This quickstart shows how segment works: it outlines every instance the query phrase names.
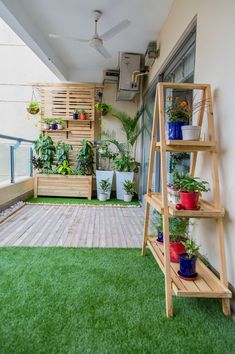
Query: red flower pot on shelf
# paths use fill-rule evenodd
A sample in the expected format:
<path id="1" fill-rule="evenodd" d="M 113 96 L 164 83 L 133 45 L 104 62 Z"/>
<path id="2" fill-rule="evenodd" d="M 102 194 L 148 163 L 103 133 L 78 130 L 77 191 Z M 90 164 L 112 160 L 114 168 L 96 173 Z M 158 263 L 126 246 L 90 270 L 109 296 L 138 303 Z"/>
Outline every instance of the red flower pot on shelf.
<path id="1" fill-rule="evenodd" d="M 80 119 L 82 120 L 86 120 L 87 118 L 87 114 L 84 113 L 80 113 Z"/>
<path id="2" fill-rule="evenodd" d="M 170 242 L 170 261 L 175 263 L 179 263 L 180 258 L 180 254 L 185 253 L 186 251 L 184 245 L 180 242 Z"/>
<path id="3" fill-rule="evenodd" d="M 180 195 L 181 203 L 184 209 L 192 210 L 194 209 L 198 209 L 199 192 L 180 192 Z"/>

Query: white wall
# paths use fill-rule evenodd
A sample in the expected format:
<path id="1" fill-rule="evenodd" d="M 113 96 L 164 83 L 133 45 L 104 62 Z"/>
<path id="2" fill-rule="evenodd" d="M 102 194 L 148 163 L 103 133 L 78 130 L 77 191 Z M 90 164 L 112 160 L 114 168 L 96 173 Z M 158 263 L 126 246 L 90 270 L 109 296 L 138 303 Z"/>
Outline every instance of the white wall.
<path id="1" fill-rule="evenodd" d="M 234 93 L 235 71 L 234 67 L 235 47 L 235 24 L 234 20 L 235 10 L 235 0 L 175 0 L 167 19 L 159 35 L 161 50 L 160 56 L 156 61 L 150 73 L 150 82 L 161 69 L 184 35 L 187 28 L 195 16 L 197 16 L 197 27 L 195 73 L 195 82 L 207 82 L 211 84 L 213 89 L 215 125 L 218 143 L 220 181 L 222 202 L 226 210 L 225 225 L 225 232 L 227 264 L 229 280 L 235 287 L 235 240 L 234 236 L 235 228 L 235 165 L 234 167 L 235 155 L 234 122 Z M 202 252 L 208 255 L 209 260 L 216 269 L 219 269 L 219 263 L 217 253 L 217 241 L 215 233 L 215 228 L 212 221 L 198 221 L 195 229 L 195 233 L 201 248 Z M 211 182 L 208 165 L 208 159 L 203 155 L 199 157 L 199 163 L 197 169 L 197 175 L 209 180 Z"/>
<path id="2" fill-rule="evenodd" d="M 19 85 L 26 85 L 32 82 L 59 82 L 57 78 L 35 54 L 24 43 L 10 28 L 4 21 L 0 19 L 0 56 L 1 60 L 0 71 L 0 114 L 1 126 L 0 130 L 1 134 L 10 135 L 31 139 L 34 139 L 40 131 L 35 127 L 36 119 L 29 115 L 26 111 L 27 102 L 31 100 L 32 90 L 31 86 L 16 86 Z"/>

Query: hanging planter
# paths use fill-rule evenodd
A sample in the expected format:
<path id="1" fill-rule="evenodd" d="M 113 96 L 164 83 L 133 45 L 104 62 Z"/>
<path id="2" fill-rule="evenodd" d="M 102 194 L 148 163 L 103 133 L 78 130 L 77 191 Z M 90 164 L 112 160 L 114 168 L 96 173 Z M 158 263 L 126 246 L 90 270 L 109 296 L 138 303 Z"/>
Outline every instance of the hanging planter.
<path id="1" fill-rule="evenodd" d="M 110 114 L 112 110 L 112 106 L 104 103 L 97 103 L 95 106 L 95 108 L 99 111 L 100 111 L 102 116 L 106 116 L 109 112 Z"/>
<path id="2" fill-rule="evenodd" d="M 40 110 L 40 107 L 38 101 L 37 103 L 35 92 L 33 87 L 32 92 L 32 96 L 30 102 L 28 103 L 27 110 L 29 114 L 34 115 L 38 114 Z"/>

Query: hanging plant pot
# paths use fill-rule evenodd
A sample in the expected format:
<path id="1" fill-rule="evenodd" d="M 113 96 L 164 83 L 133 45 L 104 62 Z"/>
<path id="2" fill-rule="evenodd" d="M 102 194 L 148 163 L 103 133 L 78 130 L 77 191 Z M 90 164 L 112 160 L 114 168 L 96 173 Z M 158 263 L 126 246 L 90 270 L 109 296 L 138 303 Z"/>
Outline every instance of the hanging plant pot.
<path id="1" fill-rule="evenodd" d="M 40 108 L 35 109 L 30 107 L 27 108 L 28 113 L 32 114 L 30 115 L 35 115 L 39 113 L 40 109 Z"/>
<path id="2" fill-rule="evenodd" d="M 184 245 L 180 242 L 170 242 L 170 261 L 174 263 L 179 263 L 180 255 L 181 254 L 186 252 Z"/>
<path id="3" fill-rule="evenodd" d="M 182 136 L 183 140 L 193 140 L 198 141 L 200 139 L 201 127 L 197 126 L 190 125 L 186 125 L 181 127 L 182 131 Z"/>
<path id="4" fill-rule="evenodd" d="M 197 258 L 196 255 L 192 255 L 190 258 L 189 255 L 186 253 L 184 253 L 180 255 L 180 269 L 178 272 L 179 276 L 184 279 L 193 281 L 192 280 L 196 279 L 197 275 L 196 270 L 196 262 Z"/>
<path id="5" fill-rule="evenodd" d="M 182 140 L 182 132 L 181 127 L 187 124 L 184 122 L 177 121 L 175 122 L 168 122 L 168 139 L 171 140 Z"/>
<path id="6" fill-rule="evenodd" d="M 199 195 L 201 193 L 197 192 L 180 192 L 180 196 L 181 204 L 184 210 L 185 209 L 192 210 L 196 210 L 200 207 L 198 207 Z"/>

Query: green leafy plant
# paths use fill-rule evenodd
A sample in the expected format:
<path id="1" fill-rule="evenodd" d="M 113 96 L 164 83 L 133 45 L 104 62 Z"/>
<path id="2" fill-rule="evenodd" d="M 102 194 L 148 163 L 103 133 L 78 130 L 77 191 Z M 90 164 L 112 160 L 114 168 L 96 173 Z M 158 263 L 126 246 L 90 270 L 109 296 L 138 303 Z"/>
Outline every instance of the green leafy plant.
<path id="1" fill-rule="evenodd" d="M 58 167 L 60 165 L 64 162 L 62 161 L 66 161 L 68 165 L 69 161 L 69 152 L 72 151 L 72 146 L 71 144 L 67 144 L 63 142 L 58 142 L 56 146 L 56 163 Z"/>
<path id="2" fill-rule="evenodd" d="M 123 187 L 126 193 L 126 194 L 134 196 L 133 195 L 136 193 L 135 188 L 135 182 L 130 180 L 125 180 L 123 184 Z"/>
<path id="3" fill-rule="evenodd" d="M 156 230 L 157 231 L 163 232 L 163 219 L 162 214 L 161 214 L 155 209 L 154 208 L 153 215 L 151 221 L 152 225 Z"/>
<path id="4" fill-rule="evenodd" d="M 206 192 L 210 190 L 209 187 L 209 185 L 207 181 L 204 181 L 197 177 L 188 176 L 184 176 L 179 179 L 179 185 L 180 191 L 185 192 L 191 192 L 189 193 L 196 192 Z"/>
<path id="5" fill-rule="evenodd" d="M 32 159 L 32 163 L 34 168 L 40 171 L 41 170 L 42 170 L 44 165 L 43 160 L 39 157 L 33 156 Z"/>
<path id="6" fill-rule="evenodd" d="M 114 169 L 120 172 L 138 172 L 139 167 L 140 165 L 140 163 L 136 162 L 133 158 L 128 155 L 121 155 L 121 157 L 120 158 L 115 160 L 114 165 Z"/>
<path id="7" fill-rule="evenodd" d="M 80 110 L 80 114 L 82 114 L 87 115 L 88 113 L 87 114 L 86 110 L 82 109 Z"/>
<path id="8" fill-rule="evenodd" d="M 170 218 L 169 223 L 169 230 L 170 238 L 172 242 L 177 242 L 181 240 L 183 238 L 185 238 L 186 234 L 189 224 L 189 219 L 185 218 Z"/>
<path id="9" fill-rule="evenodd" d="M 100 182 L 100 186 L 103 193 L 106 193 L 111 190 L 111 182 L 110 184 L 109 179 L 102 179 Z"/>
<path id="10" fill-rule="evenodd" d="M 47 117 L 45 118 L 44 118 L 43 122 L 46 124 L 51 124 L 52 120 L 51 118 Z"/>
<path id="11" fill-rule="evenodd" d="M 191 239 L 187 239 L 186 241 L 182 241 L 182 243 L 184 246 L 188 255 L 189 259 L 191 259 L 193 255 L 197 255 L 199 250 L 199 246 L 197 246 L 195 242 Z"/>
<path id="12" fill-rule="evenodd" d="M 128 152 L 130 153 L 131 148 L 133 147 L 137 140 L 140 134 L 141 134 L 145 127 L 141 126 L 142 127 L 138 128 L 138 123 L 146 107 L 142 106 L 142 108 L 138 111 L 134 117 L 132 117 L 127 114 L 123 112 L 118 112 L 112 113 L 112 116 L 116 118 L 121 122 L 122 126 L 122 128 L 126 136 L 127 143 L 128 147 Z"/>
<path id="13" fill-rule="evenodd" d="M 79 114 L 80 112 L 81 111 L 77 108 L 75 109 L 74 109 L 73 113 L 75 114 Z"/>
<path id="14" fill-rule="evenodd" d="M 52 137 L 46 136 L 44 136 L 43 133 L 41 133 L 36 141 L 35 140 L 34 146 L 34 150 L 36 154 L 43 162 L 43 168 L 46 169 L 51 169 L 53 162 L 55 154 L 55 147 L 51 138 Z"/>
<path id="15" fill-rule="evenodd" d="M 94 172 L 93 166 L 94 164 L 94 159 L 93 144 L 87 140 L 83 139 L 81 143 L 82 143 L 82 147 L 79 152 L 77 152 L 76 156 L 78 164 L 77 167 L 78 171 L 80 175 L 92 175 Z"/>
<path id="16" fill-rule="evenodd" d="M 56 170 L 59 174 L 64 175 L 70 175 L 72 174 L 72 170 L 70 166 L 68 165 L 67 161 L 64 160 L 62 164 L 57 167 Z"/>
<path id="17" fill-rule="evenodd" d="M 112 109 L 112 106 L 108 104 L 102 103 L 96 103 L 95 106 L 96 109 L 101 112 L 102 115 L 107 115 L 105 114 L 111 113 Z"/>
<path id="18" fill-rule="evenodd" d="M 174 189 L 179 190 L 180 188 L 180 184 L 182 179 L 187 177 L 187 175 L 185 174 L 180 174 L 178 170 L 176 168 L 173 172 L 172 177 L 173 175 L 173 180 L 171 186 Z"/>
<path id="19" fill-rule="evenodd" d="M 62 117 L 58 117 L 57 119 L 56 117 L 56 123 L 59 124 L 63 125 L 64 123 L 64 119 Z"/>

